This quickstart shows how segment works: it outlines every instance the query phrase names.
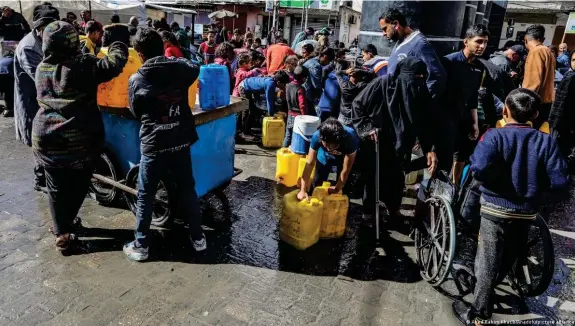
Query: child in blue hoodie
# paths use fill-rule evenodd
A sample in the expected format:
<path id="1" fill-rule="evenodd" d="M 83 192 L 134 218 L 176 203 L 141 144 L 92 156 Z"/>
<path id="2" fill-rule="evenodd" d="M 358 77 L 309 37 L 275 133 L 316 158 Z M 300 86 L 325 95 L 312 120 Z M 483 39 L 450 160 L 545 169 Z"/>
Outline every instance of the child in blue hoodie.
<path id="1" fill-rule="evenodd" d="M 481 138 L 471 158 L 471 170 L 475 179 L 481 183 L 481 216 L 480 237 L 475 262 L 476 285 L 472 307 L 468 309 L 463 302 L 454 302 L 453 307 L 454 312 L 460 321 L 474 321 L 481 323 L 481 319 L 491 319 L 493 306 L 494 290 L 501 275 L 506 275 L 519 256 L 522 248 L 525 248 L 530 224 L 535 219 L 540 207 L 541 196 L 546 191 L 566 188 L 569 181 L 566 164 L 559 151 L 556 142 L 550 136 L 530 127 L 526 121 L 536 119 L 541 100 L 535 92 L 523 88 L 512 91 L 505 100 L 503 115 L 507 124 L 502 128 L 489 130 Z"/>

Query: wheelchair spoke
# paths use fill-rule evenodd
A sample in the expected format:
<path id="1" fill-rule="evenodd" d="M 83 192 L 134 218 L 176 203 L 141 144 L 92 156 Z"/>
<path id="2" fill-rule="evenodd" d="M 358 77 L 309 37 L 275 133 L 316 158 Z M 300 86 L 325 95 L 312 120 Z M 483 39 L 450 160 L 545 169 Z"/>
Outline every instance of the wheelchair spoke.
<path id="1" fill-rule="evenodd" d="M 432 274 L 429 273 L 429 269 L 431 264 L 432 256 L 432 247 L 429 247 L 427 258 L 427 262 L 425 264 L 425 271 L 428 277 L 430 277 Z"/>

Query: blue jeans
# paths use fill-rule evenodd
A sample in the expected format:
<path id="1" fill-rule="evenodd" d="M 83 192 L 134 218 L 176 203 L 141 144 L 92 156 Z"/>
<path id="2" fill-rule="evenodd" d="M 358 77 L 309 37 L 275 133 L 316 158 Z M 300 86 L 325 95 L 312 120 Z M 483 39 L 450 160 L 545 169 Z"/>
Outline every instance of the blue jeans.
<path id="1" fill-rule="evenodd" d="M 287 119 L 285 135 L 282 147 L 286 148 L 287 147 L 291 145 L 291 141 L 292 139 L 295 116 L 292 116 L 288 115 Z"/>
<path id="2" fill-rule="evenodd" d="M 174 152 L 169 152 L 158 154 L 154 157 L 143 155 L 141 157 L 138 180 L 138 192 L 136 222 L 136 239 L 139 245 L 145 247 L 149 246 L 149 234 L 152 217 L 153 208 L 158 185 L 160 181 L 164 180 L 175 183 L 175 188 L 178 191 L 169 195 L 177 195 L 177 201 L 180 205 L 184 216 L 189 220 L 189 229 L 192 239 L 197 240 L 203 238 L 203 232 L 201 226 L 201 214 L 198 197 L 195 188 L 195 181 L 192 171 L 192 166 L 190 148 L 186 147 L 185 149 Z M 167 178 L 169 170 L 171 178 Z"/>
<path id="3" fill-rule="evenodd" d="M 313 191 L 314 188 L 322 185 L 324 181 L 327 181 L 330 174 L 334 166 L 336 167 L 337 181 L 339 178 L 339 174 L 341 173 L 343 166 L 343 160 L 331 159 L 333 160 L 327 160 L 325 165 L 318 160 L 316 160 L 315 170 L 315 174 L 310 191 Z"/>
<path id="4" fill-rule="evenodd" d="M 318 117 L 319 117 L 321 122 L 323 122 L 332 116 L 331 111 L 326 111 L 319 107 L 317 107 L 317 112 L 316 112 Z"/>

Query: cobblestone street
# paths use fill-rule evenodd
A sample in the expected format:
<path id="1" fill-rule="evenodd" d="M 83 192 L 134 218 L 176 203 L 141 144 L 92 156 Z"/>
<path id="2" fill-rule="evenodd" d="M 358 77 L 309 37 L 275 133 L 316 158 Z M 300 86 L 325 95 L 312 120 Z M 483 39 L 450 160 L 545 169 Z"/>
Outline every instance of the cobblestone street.
<path id="1" fill-rule="evenodd" d="M 31 150 L 14 139 L 13 119 L 1 118 L 0 126 L 0 325 L 330 325 L 458 325 L 451 311 L 451 298 L 445 293 L 455 293 L 453 282 L 448 280 L 439 292 L 421 279 L 415 260 L 415 248 L 407 232 L 392 231 L 383 239 L 380 254 L 374 254 L 373 230 L 361 225 L 360 205 L 351 204 L 345 239 L 321 241 L 306 251 L 297 251 L 279 241 L 278 230 L 281 198 L 288 190 L 276 185 L 273 179 L 275 168 L 275 153 L 255 146 L 238 146 L 235 166 L 244 170 L 224 192 L 225 196 L 209 195 L 201 201 L 209 249 L 200 254 L 194 252 L 178 223 L 170 230 L 158 229 L 154 230 L 150 262 L 140 263 L 128 261 L 122 252 L 122 245 L 133 238 L 134 215 L 124 207 L 113 208 L 101 206 L 87 198 L 80 213 L 85 228 L 80 234 L 84 251 L 66 258 L 56 251 L 53 237 L 48 230 L 51 222 L 46 195 L 33 191 L 33 159 Z M 573 284 L 575 265 L 575 201 L 572 188 L 570 199 L 547 207 L 556 253 L 555 277 L 546 295 L 522 300 L 504 285 L 498 292 L 500 305 L 496 310 L 496 320 L 575 321 L 575 288 Z"/>

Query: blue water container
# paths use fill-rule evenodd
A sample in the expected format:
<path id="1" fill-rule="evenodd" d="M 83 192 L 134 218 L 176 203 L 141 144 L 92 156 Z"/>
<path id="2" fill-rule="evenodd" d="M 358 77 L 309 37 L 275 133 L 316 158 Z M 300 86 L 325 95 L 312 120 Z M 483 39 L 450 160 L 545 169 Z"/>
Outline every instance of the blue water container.
<path id="1" fill-rule="evenodd" d="M 227 66 L 225 66 L 214 64 L 200 66 L 199 83 L 199 98 L 200 108 L 203 110 L 211 110 L 230 104 L 230 77 Z"/>
<path id="2" fill-rule="evenodd" d="M 310 145 L 311 139 L 319 127 L 321 122 L 319 117 L 304 115 L 300 115 L 295 117 L 293 132 L 290 148 L 292 152 L 301 155 L 307 155 Z"/>

